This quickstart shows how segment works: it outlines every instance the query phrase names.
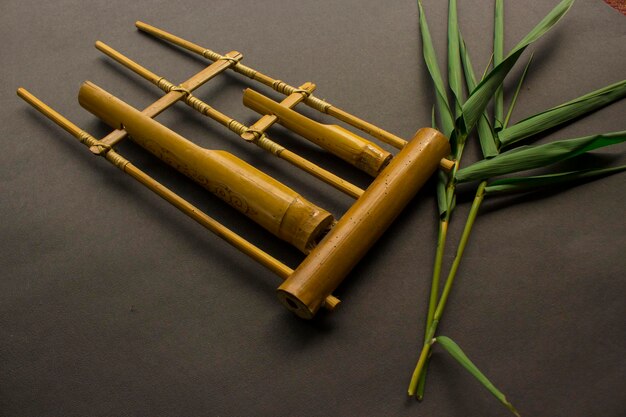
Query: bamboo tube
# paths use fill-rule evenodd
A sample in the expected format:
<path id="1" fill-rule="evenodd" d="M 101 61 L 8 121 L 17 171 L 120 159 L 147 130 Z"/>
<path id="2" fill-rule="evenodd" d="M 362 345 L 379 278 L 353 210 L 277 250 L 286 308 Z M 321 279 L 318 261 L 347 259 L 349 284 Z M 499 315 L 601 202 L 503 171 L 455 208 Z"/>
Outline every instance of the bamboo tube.
<path id="1" fill-rule="evenodd" d="M 363 194 L 292 274 L 277 290 L 278 299 L 290 310 L 299 316 L 308 319 L 312 318 L 323 303 L 326 296 L 333 292 L 349 272 L 386 229 L 437 168 L 440 160 L 451 152 L 447 138 L 434 129 L 425 128 L 419 130 L 411 141 L 400 151 Z"/>
<path id="2" fill-rule="evenodd" d="M 221 224 L 163 185 L 135 166 L 108 146 L 87 133 L 23 88 L 18 88 L 17 95 L 76 138 L 82 143 L 89 147 L 93 146 L 108 149 L 101 155 L 108 161 L 168 202 L 207 229 L 237 249 L 250 257 L 283 279 L 287 279 L 293 272 L 292 269 Z M 325 301 L 325 308 L 332 310 L 341 302 L 335 297 L 330 296 Z"/>
<path id="3" fill-rule="evenodd" d="M 244 90 L 243 101 L 244 105 L 261 114 L 277 116 L 279 123 L 356 167 L 375 177 L 386 165 L 393 156 L 378 146 L 337 125 L 327 125 L 319 123 L 290 109 L 255 91 L 248 88 Z"/>
<path id="4" fill-rule="evenodd" d="M 407 142 L 401 138 L 328 103 L 312 95 L 310 95 L 304 100 L 306 104 L 313 108 L 336 118 L 359 129 L 396 148 L 401 149 L 405 146 Z M 221 55 L 215 52 L 150 25 L 137 20 L 136 27 L 140 30 L 153 36 L 174 44 L 213 61 L 219 60 Z M 285 83 L 278 79 L 274 79 L 240 63 L 231 67 L 234 71 L 246 76 L 274 89 L 277 92 L 287 95 L 291 94 L 296 88 Z"/>
<path id="5" fill-rule="evenodd" d="M 88 81 L 80 87 L 79 102 L 83 107 L 113 127 L 122 127 L 127 131 L 134 141 L 167 163 L 194 180 L 232 206 L 280 238 L 292 244 L 303 252 L 308 253 L 330 226 L 333 221 L 332 214 L 314 205 L 289 188 L 229 153 L 224 151 L 204 149 L 196 145 L 98 87 Z"/>
<path id="6" fill-rule="evenodd" d="M 202 114 L 213 119 L 248 141 L 286 161 L 352 197 L 357 198 L 363 193 L 362 189 L 311 162 L 271 140 L 268 136 L 259 134 L 265 131 L 278 119 L 274 116 L 265 116 L 249 128 L 232 118 L 222 113 L 196 97 L 189 93 L 181 99 L 188 105 Z M 117 62 L 154 84 L 166 93 L 176 90 L 176 86 L 164 78 L 154 73 L 102 42 L 97 41 L 96 48 Z M 305 95 L 314 89 L 315 85 L 311 83 L 305 83 L 300 88 L 304 93 L 295 92 L 280 103 L 292 107 L 303 99 Z"/>
<path id="7" fill-rule="evenodd" d="M 147 107 L 142 112 L 147 116 L 153 118 L 186 96 L 187 92 L 193 91 L 240 60 L 243 56 L 239 52 L 233 51 L 228 53 L 220 60 L 213 63 L 203 70 L 196 74 L 176 88 L 170 91 L 165 95 Z M 127 134 L 123 129 L 116 129 L 101 140 L 101 142 L 110 146 L 114 146 L 125 138 Z M 141 71 L 141 75 L 148 78 L 157 85 L 162 80 L 159 78 L 153 78 L 157 75 L 146 70 L 147 71 Z M 98 41 L 96 47 L 106 49 L 107 46 Z M 95 153 L 99 152 L 97 148 L 92 148 L 91 151 Z"/>

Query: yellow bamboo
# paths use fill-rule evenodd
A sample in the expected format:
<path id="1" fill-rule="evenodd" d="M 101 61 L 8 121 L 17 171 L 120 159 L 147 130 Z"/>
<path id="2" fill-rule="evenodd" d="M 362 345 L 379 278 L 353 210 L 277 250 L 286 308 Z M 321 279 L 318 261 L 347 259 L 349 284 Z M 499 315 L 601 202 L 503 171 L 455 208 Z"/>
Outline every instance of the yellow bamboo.
<path id="1" fill-rule="evenodd" d="M 347 130 L 337 125 L 328 125 L 319 123 L 255 91 L 248 88 L 244 92 L 243 101 L 244 105 L 261 114 L 277 116 L 279 123 L 356 167 L 373 176 L 377 176 L 393 156 L 375 144 L 362 138 Z"/>
<path id="2" fill-rule="evenodd" d="M 401 138 L 328 103 L 312 95 L 310 95 L 304 100 L 306 104 L 313 108 L 336 118 L 359 129 L 396 148 L 401 150 L 408 142 Z M 135 26 L 140 30 L 151 35 L 174 44 L 213 61 L 221 59 L 221 55 L 213 51 L 186 40 L 143 22 L 137 21 Z M 240 63 L 231 67 L 234 71 L 264 84 L 283 94 L 288 95 L 298 89 L 278 79 L 274 79 Z"/>
<path id="3" fill-rule="evenodd" d="M 326 296 L 332 293 L 356 264 L 386 229 L 437 168 L 441 158 L 450 153 L 449 141 L 435 129 L 420 129 L 406 147 L 398 153 L 359 199 L 350 208 L 317 246 L 298 267 L 294 272 L 277 290 L 278 299 L 289 309 L 302 318 L 311 319 L 323 303 Z"/>
<path id="4" fill-rule="evenodd" d="M 23 88 L 19 88 L 16 94 L 32 106 L 87 146 L 107 149 L 101 155 L 108 161 L 113 164 L 159 196 L 173 205 L 182 212 L 222 239 L 253 259 L 283 279 L 287 279 L 293 272 L 291 268 L 276 259 L 218 222 L 142 171 L 105 144 L 88 134 Z M 331 310 L 335 308 L 340 302 L 335 296 L 329 296 L 325 302 L 325 307 Z"/>
<path id="5" fill-rule="evenodd" d="M 316 206 L 286 186 L 226 151 L 204 149 L 186 139 L 90 82 L 85 82 L 81 87 L 79 93 L 79 103 L 86 109 L 113 127 L 123 127 L 129 134 L 132 140 L 179 171 L 191 178 L 239 211 L 278 237 L 290 243 L 305 253 L 309 252 L 333 222 L 332 214 Z"/>
<path id="6" fill-rule="evenodd" d="M 215 120 L 240 136 L 247 141 L 251 142 L 319 179 L 354 198 L 358 198 L 363 193 L 362 189 L 300 156 L 271 140 L 264 132 L 278 119 L 274 116 L 264 116 L 252 126 L 248 127 L 212 107 L 189 92 L 181 98 L 185 103 L 199 112 Z M 180 91 L 176 86 L 164 78 L 154 73 L 102 42 L 97 41 L 96 48 L 111 58 L 160 88 L 168 94 L 174 91 Z M 282 101 L 281 105 L 292 107 L 305 98 L 316 86 L 311 83 L 306 83 L 299 87 L 301 91 L 293 93 Z"/>

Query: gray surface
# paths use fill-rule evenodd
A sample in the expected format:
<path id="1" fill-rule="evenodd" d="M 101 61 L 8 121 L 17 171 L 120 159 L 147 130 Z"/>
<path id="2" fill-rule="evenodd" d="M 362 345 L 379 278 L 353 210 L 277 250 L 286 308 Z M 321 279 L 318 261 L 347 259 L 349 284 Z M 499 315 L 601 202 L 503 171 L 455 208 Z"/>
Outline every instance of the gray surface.
<path id="1" fill-rule="evenodd" d="M 73 1 L 3 1 L 1 8 L 1 90 L 0 225 L 0 416 L 210 415 L 215 416 L 505 416 L 509 413 L 440 350 L 433 357 L 425 402 L 419 405 L 405 396 L 421 338 L 436 234 L 435 209 L 432 184 L 423 190 L 337 293 L 345 301 L 340 311 L 306 323 L 289 314 L 274 298 L 275 278 L 84 148 L 17 98 L 14 89 L 22 85 L 82 127 L 101 137 L 108 129 L 79 107 L 75 99 L 80 82 L 89 79 L 139 108 L 158 98 L 158 90 L 102 57 L 91 45 L 99 38 L 158 73 L 178 82 L 203 68 L 203 61 L 137 32 L 132 25 L 138 18 L 218 51 L 240 50 L 250 66 L 294 84 L 314 80 L 320 96 L 405 138 L 429 122 L 432 94 L 420 55 L 415 2 L 345 1 L 294 1 L 134 2 L 114 0 L 96 3 Z M 485 202 L 440 331 L 456 340 L 525 416 L 623 416 L 625 364 L 624 174 L 571 188 Z M 535 61 L 514 116 L 516 120 L 625 77 L 626 18 L 599 1 L 580 0 L 558 27 L 537 44 Z M 204 146 L 229 149 L 336 213 L 344 211 L 350 200 L 253 148 L 179 104 L 158 119 Z M 294 266 L 299 258 L 295 251 L 279 243 L 129 143 L 121 145 L 121 152 L 210 213 Z M 459 1 L 461 24 L 478 72 L 487 64 L 491 46 L 491 2 Z M 197 92 L 200 97 L 246 122 L 256 116 L 240 105 L 240 91 L 248 82 L 233 74 L 218 78 Z M 542 139 L 549 140 L 624 129 L 625 102 L 621 102 Z M 507 2 L 507 50 L 557 2 Z M 367 180 L 276 127 L 272 136 L 362 184 Z M 445 2 L 430 0 L 424 2 L 437 47 L 445 46 Z M 626 163 L 623 146 L 575 163 Z M 472 191 L 468 188 L 460 202 L 450 242 L 456 242 Z M 467 161 L 478 155 L 472 144 Z"/>

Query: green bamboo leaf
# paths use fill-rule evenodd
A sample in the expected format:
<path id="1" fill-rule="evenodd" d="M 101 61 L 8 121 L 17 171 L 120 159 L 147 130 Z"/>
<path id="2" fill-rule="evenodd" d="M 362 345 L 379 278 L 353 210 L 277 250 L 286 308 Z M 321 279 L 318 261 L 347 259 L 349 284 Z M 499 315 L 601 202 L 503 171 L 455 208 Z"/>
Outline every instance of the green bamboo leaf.
<path id="1" fill-rule="evenodd" d="M 465 354 L 459 346 L 450 338 L 443 336 L 438 336 L 435 340 L 460 364 L 473 376 L 495 397 L 515 415 L 519 417 L 520 415 L 510 402 L 506 399 L 505 395 L 494 386 L 491 382 Z"/>
<path id="2" fill-rule="evenodd" d="M 448 73 L 449 85 L 455 100 L 454 106 L 455 110 L 455 117 L 461 116 L 461 106 L 463 102 L 462 81 L 462 69 L 460 57 L 459 34 L 458 24 L 457 5 L 456 0 L 449 0 L 448 13 Z"/>
<path id="3" fill-rule="evenodd" d="M 527 177 L 520 177 L 499 179 L 489 184 L 485 189 L 485 194 L 494 194 L 510 192 L 526 192 L 545 187 L 554 186 L 559 186 L 578 181 L 592 179 L 596 177 L 603 176 L 620 172 L 626 171 L 626 165 L 607 168 L 581 170 L 544 175 Z"/>
<path id="4" fill-rule="evenodd" d="M 481 79 L 482 80 L 485 78 L 488 72 L 492 67 L 493 61 L 493 52 L 490 56 L 490 58 L 482 74 Z"/>
<path id="5" fill-rule="evenodd" d="M 514 108 L 516 104 L 518 96 L 526 76 L 531 63 L 535 53 L 532 53 L 526 65 L 518 83 L 512 100 L 502 127 L 505 128 L 507 127 Z"/>
<path id="6" fill-rule="evenodd" d="M 418 1 L 420 30 L 422 38 L 423 48 L 423 57 L 435 88 L 437 107 L 442 125 L 443 133 L 449 138 L 454 130 L 454 122 L 447 98 L 446 88 L 443 81 L 438 65 L 435 51 L 426 19 L 426 16 L 422 6 L 421 1 Z"/>
<path id="7" fill-rule="evenodd" d="M 493 56 L 494 66 L 496 66 L 502 62 L 504 55 L 504 7 L 503 0 L 495 0 L 494 15 L 494 27 Z M 494 100 L 494 124 L 496 129 L 501 129 L 504 118 L 504 98 L 502 85 L 496 91 Z"/>
<path id="8" fill-rule="evenodd" d="M 498 148 L 495 136 L 488 120 L 486 112 L 484 112 L 478 122 L 477 129 L 482 152 L 485 158 L 492 158 L 498 154 Z M 476 85 L 476 81 L 474 72 L 470 57 L 467 48 L 460 31 L 458 32 L 460 49 L 460 54 L 466 82 L 468 89 L 473 90 Z"/>
<path id="9" fill-rule="evenodd" d="M 562 0 L 533 30 L 526 35 L 501 63 L 495 66 L 474 89 L 465 103 L 462 108 L 463 116 L 457 119 L 456 124 L 459 131 L 467 135 L 475 125 L 481 116 L 487 105 L 505 78 L 526 48 L 526 47 L 539 38 L 544 34 L 562 18 L 571 6 L 574 0 Z"/>
<path id="10" fill-rule="evenodd" d="M 463 182 L 486 179 L 505 174 L 527 170 L 541 167 L 561 161 L 601 147 L 617 144 L 626 141 L 626 131 L 608 133 L 589 136 L 573 139 L 557 141 L 551 143 L 533 146 L 523 146 L 503 153 L 491 159 L 480 161 L 458 171 L 456 177 L 456 182 Z"/>
<path id="11" fill-rule="evenodd" d="M 501 144 L 504 147 L 533 135 L 554 127 L 573 119 L 594 111 L 623 98 L 626 97 L 626 80 L 623 80 L 592 92 L 525 119 L 508 128 L 504 129 L 498 133 L 498 137 Z"/>
<path id="12" fill-rule="evenodd" d="M 458 34 L 459 38 L 460 54 L 461 60 L 463 67 L 466 84 L 469 91 L 474 90 L 476 86 L 476 82 L 475 73 L 473 67 L 467 47 L 461 32 L 459 30 Z"/>
<path id="13" fill-rule="evenodd" d="M 436 186 L 437 200 L 440 218 L 444 218 L 449 208 L 446 192 L 446 186 L 448 182 L 448 177 L 444 171 L 440 170 L 438 172 L 437 184 Z"/>

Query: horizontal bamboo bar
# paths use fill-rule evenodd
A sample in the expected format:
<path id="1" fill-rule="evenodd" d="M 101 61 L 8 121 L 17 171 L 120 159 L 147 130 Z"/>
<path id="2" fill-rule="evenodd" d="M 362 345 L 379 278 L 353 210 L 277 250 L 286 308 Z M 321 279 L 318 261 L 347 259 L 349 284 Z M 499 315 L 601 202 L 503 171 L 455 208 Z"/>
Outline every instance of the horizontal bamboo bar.
<path id="1" fill-rule="evenodd" d="M 306 104 L 315 109 L 338 119 L 359 129 L 396 148 L 401 149 L 406 145 L 407 141 L 370 123 L 334 106 L 329 103 L 311 95 L 304 100 Z M 209 49 L 205 48 L 155 27 L 140 21 L 136 21 L 136 27 L 140 30 L 153 36 L 174 44 L 213 61 L 219 60 L 221 55 Z M 240 63 L 231 67 L 234 71 L 262 83 L 267 86 L 283 94 L 288 95 L 292 93 L 296 88 L 285 83 L 280 80 L 272 78 Z"/>
<path id="2" fill-rule="evenodd" d="M 105 144 L 95 138 L 74 124 L 23 88 L 18 88 L 17 95 L 87 146 L 101 148 L 107 151 L 100 154 L 108 161 L 133 178 L 207 229 L 243 253 L 247 255 L 283 279 L 287 279 L 293 272 L 291 268 L 276 259 L 218 222 L 142 171 Z M 341 302 L 335 297 L 329 296 L 325 302 L 325 307 L 332 310 Z"/>
<path id="3" fill-rule="evenodd" d="M 222 113 L 198 98 L 194 96 L 189 92 L 182 99 L 185 103 L 202 114 L 215 120 L 243 138 L 243 139 L 252 143 L 299 168 L 339 190 L 354 198 L 358 198 L 363 193 L 362 189 L 302 157 L 271 140 L 264 132 L 278 119 L 274 116 L 265 116 L 253 125 L 249 127 Z M 96 44 L 96 48 L 112 59 L 154 84 L 166 93 L 172 92 L 177 87 L 163 77 L 159 76 L 99 40 Z M 296 92 L 283 100 L 282 104 L 293 107 L 316 87 L 311 83 L 306 83 L 300 87 L 303 92 Z"/>
<path id="4" fill-rule="evenodd" d="M 360 198 L 354 203 L 325 237 L 298 267 L 294 272 L 277 290 L 278 299 L 290 310 L 299 316 L 308 319 L 312 318 L 323 303 L 326 296 L 332 293 L 377 240 L 438 167 L 439 160 L 451 151 L 447 138 L 434 129 L 426 128 L 418 131 L 413 138 L 391 161 Z"/>
<path id="5" fill-rule="evenodd" d="M 333 217 L 329 212 L 315 205 L 288 187 L 249 164 L 226 151 L 205 149 L 186 139 L 170 129 L 92 83 L 87 81 L 79 89 L 79 104 L 111 126 L 123 126 L 133 141 L 197 183 L 276 236 L 292 244 L 304 253 L 308 253 L 321 238 L 333 222 Z"/>
<path id="6" fill-rule="evenodd" d="M 243 56 L 239 52 L 233 51 L 228 53 L 220 60 L 213 63 L 181 84 L 178 89 L 170 91 L 159 99 L 144 109 L 142 113 L 149 117 L 153 118 L 183 98 L 187 93 L 196 89 L 240 60 Z M 102 143 L 113 146 L 123 140 L 128 135 L 123 129 L 116 129 L 101 140 Z M 95 46 L 101 50 L 106 49 L 106 45 L 98 41 Z M 141 76 L 147 76 L 151 77 L 156 74 L 150 73 L 146 73 Z M 159 79 L 150 78 L 151 81 L 159 83 Z M 92 152 L 97 153 L 98 148 L 91 148 Z"/>

